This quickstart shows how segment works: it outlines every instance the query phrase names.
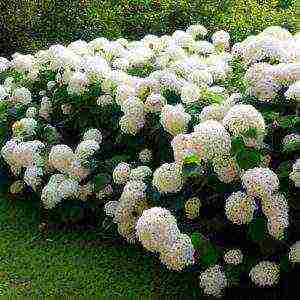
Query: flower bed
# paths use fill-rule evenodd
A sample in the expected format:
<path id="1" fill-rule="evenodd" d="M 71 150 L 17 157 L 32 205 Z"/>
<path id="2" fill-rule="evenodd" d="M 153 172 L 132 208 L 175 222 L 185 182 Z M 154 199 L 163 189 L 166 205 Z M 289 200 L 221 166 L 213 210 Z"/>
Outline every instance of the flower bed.
<path id="1" fill-rule="evenodd" d="M 299 262 L 299 243 L 296 236 L 297 230 L 296 213 L 298 208 L 297 193 L 299 186 L 299 105 L 300 59 L 299 36 L 277 26 L 268 27 L 256 36 L 250 36 L 241 42 L 232 44 L 228 32 L 221 30 L 213 33 L 210 40 L 204 40 L 209 31 L 201 25 L 193 25 L 184 30 L 177 30 L 170 36 L 147 35 L 139 41 L 130 42 L 122 37 L 113 42 L 101 37 L 88 42 L 78 40 L 66 46 L 54 45 L 33 55 L 14 54 L 11 60 L 0 58 L 1 166 L 2 170 L 2 194 L 13 195 L 22 202 L 38 197 L 44 226 L 49 222 L 77 222 L 86 210 L 101 215 L 104 231 L 110 226 L 129 243 L 141 243 L 146 250 L 154 253 L 169 270 L 194 272 L 199 278 L 199 285 L 206 294 L 220 297 L 225 287 L 238 285 L 245 274 L 256 286 L 272 286 L 277 284 L 281 275 Z"/>

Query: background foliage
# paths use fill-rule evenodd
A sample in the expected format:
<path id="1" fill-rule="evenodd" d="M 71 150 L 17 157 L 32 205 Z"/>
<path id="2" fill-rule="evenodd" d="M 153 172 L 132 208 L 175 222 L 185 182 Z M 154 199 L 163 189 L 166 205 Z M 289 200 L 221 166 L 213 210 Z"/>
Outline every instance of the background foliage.
<path id="1" fill-rule="evenodd" d="M 102 36 L 113 39 L 123 36 L 130 39 L 138 39 L 149 33 L 158 35 L 169 34 L 178 29 L 185 29 L 188 25 L 199 22 L 208 28 L 211 33 L 218 29 L 228 30 L 231 34 L 233 41 L 240 41 L 250 34 L 256 33 L 271 25 L 279 25 L 288 28 L 293 34 L 296 30 L 296 0 L 197 0 L 191 1 L 185 0 L 72 0 L 21 0 L 17 1 L 2 1 L 0 5 L 0 56 L 8 56 L 17 51 L 26 53 L 30 53 L 57 43 L 65 44 L 78 39 L 89 41 L 97 37 Z"/>

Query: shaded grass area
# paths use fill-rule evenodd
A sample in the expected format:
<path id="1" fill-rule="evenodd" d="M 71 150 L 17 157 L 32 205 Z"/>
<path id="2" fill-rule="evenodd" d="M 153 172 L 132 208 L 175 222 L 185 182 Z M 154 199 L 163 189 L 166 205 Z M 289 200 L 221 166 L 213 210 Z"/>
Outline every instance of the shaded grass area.
<path id="1" fill-rule="evenodd" d="M 0 199 L 0 296 L 15 296 L 19 295 L 26 296 L 80 296 L 95 295 L 104 297 L 121 296 L 128 298 L 154 299 L 161 296 L 176 296 L 180 298 L 193 298 L 200 292 L 196 289 L 197 279 L 193 274 L 178 274 L 174 272 L 169 272 L 160 266 L 157 258 L 147 255 L 138 245 L 131 245 L 121 241 L 107 242 L 99 239 L 97 230 L 70 230 L 50 231 L 45 234 L 38 231 L 38 217 L 34 211 L 31 203 L 19 201 L 6 200 Z"/>

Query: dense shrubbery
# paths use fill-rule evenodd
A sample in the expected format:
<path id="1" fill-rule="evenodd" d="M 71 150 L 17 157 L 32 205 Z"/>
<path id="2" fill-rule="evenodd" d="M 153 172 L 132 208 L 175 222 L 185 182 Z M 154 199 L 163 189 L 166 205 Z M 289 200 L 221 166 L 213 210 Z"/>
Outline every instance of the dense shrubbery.
<path id="1" fill-rule="evenodd" d="M 265 0 L 261 1 L 253 0 L 242 1 L 222 0 L 197 1 L 177 0 L 123 0 L 119 1 L 107 0 L 84 0 L 80 1 L 56 0 L 44 1 L 8 1 L 1 6 L 0 25 L 0 55 L 9 55 L 17 51 L 24 51 L 28 53 L 58 43 L 65 44 L 80 38 L 89 41 L 98 36 L 102 36 L 112 39 L 122 36 L 134 40 L 150 33 L 158 35 L 169 34 L 178 29 L 184 29 L 195 22 L 199 22 L 207 27 L 211 32 L 220 29 L 229 31 L 234 42 L 240 41 L 250 34 L 256 33 L 271 25 L 285 26 L 294 34 L 296 25 L 295 12 L 295 0 Z"/>
<path id="2" fill-rule="evenodd" d="M 237 285 L 246 274 L 257 286 L 273 286 L 299 259 L 299 242 L 296 243 L 299 176 L 299 79 L 299 34 L 293 35 L 284 28 L 273 26 L 238 43 L 233 43 L 226 31 L 209 32 L 202 25 L 192 25 L 184 31 L 178 29 L 170 36 L 147 35 L 140 41 L 129 41 L 121 37 L 114 42 L 100 37 L 87 43 L 82 40 L 71 43 L 67 46 L 57 45 L 30 55 L 14 54 L 11 60 L 0 58 L 1 176 L 9 175 L 5 185 L 2 179 L 2 193 L 19 197 L 40 199 L 43 222 L 74 222 L 82 216 L 82 211 L 99 212 L 103 227 L 110 226 L 130 243 L 140 242 L 149 251 L 156 253 L 163 264 L 172 270 L 194 272 L 200 276 L 200 286 L 206 294 L 220 296 L 224 287 Z"/>

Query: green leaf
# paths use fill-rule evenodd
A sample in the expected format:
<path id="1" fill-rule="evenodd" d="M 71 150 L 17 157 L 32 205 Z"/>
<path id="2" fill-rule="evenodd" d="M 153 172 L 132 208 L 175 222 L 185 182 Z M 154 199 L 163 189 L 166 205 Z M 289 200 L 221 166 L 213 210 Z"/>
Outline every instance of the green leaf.
<path id="1" fill-rule="evenodd" d="M 249 225 L 248 229 L 248 233 L 252 240 L 257 242 L 262 240 L 266 237 L 267 233 L 267 222 L 264 217 L 259 217 L 252 220 L 252 221 Z"/>
<path id="2" fill-rule="evenodd" d="M 293 152 L 300 151 L 300 140 L 294 140 L 296 141 L 291 141 L 283 145 L 283 147 L 282 152 L 287 153 Z"/>
<path id="3" fill-rule="evenodd" d="M 105 186 L 111 182 L 111 178 L 110 174 L 106 173 L 104 173 L 96 175 L 94 179 L 93 180 L 95 187 L 95 191 L 98 192 L 104 188 Z"/>
<path id="4" fill-rule="evenodd" d="M 195 154 L 191 154 L 187 156 L 184 159 L 184 164 L 199 164 L 200 162 L 199 157 Z"/>
<path id="5" fill-rule="evenodd" d="M 280 164 L 277 170 L 278 177 L 281 178 L 289 177 L 289 174 L 291 170 L 291 163 L 289 161 L 285 161 L 281 163 Z"/>
<path id="6" fill-rule="evenodd" d="M 248 150 L 238 152 L 236 155 L 237 162 L 241 169 L 247 169 L 257 167 L 260 165 L 262 158 L 262 156 L 257 149 L 246 149 Z"/>
<path id="7" fill-rule="evenodd" d="M 233 137 L 231 141 L 231 151 L 233 155 L 241 151 L 242 150 L 246 149 L 245 148 L 244 142 L 242 137 L 238 136 L 234 137 Z"/>

